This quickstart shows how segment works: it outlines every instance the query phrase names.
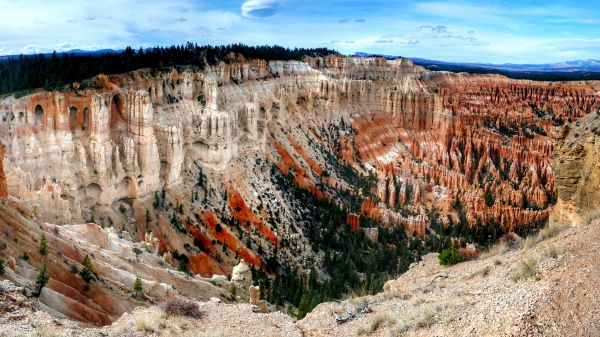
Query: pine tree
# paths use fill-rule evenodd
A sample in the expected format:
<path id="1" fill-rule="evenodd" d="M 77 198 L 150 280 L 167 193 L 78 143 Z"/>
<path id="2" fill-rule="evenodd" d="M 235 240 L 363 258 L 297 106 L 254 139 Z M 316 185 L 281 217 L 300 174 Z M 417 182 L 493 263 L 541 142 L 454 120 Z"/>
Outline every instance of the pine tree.
<path id="1" fill-rule="evenodd" d="M 187 267 L 185 262 L 183 261 L 179 261 L 178 270 L 178 271 L 182 272 L 187 273 Z"/>
<path id="2" fill-rule="evenodd" d="M 5 274 L 5 270 L 4 261 L 2 260 L 0 260 L 0 276 Z"/>
<path id="3" fill-rule="evenodd" d="M 146 225 L 150 225 L 149 224 L 151 220 L 151 214 L 149 210 L 147 208 L 146 213 L 146 217 L 145 215 L 146 221 Z"/>
<path id="4" fill-rule="evenodd" d="M 136 293 L 136 296 L 138 296 L 142 293 L 143 289 L 143 285 L 142 281 L 140 277 L 136 277 L 136 279 L 133 285 L 133 289 Z"/>
<path id="5" fill-rule="evenodd" d="M 39 251 L 41 255 L 46 256 L 47 254 L 47 240 L 45 236 L 46 235 L 42 233 L 40 240 L 39 247 Z"/>
<path id="6" fill-rule="evenodd" d="M 230 293 L 231 299 L 235 301 L 237 297 L 237 286 L 236 288 L 235 284 L 232 284 L 230 291 Z"/>
<path id="7" fill-rule="evenodd" d="M 132 250 L 135 254 L 136 256 L 136 260 L 139 260 L 139 255 L 143 253 L 143 252 L 140 248 L 136 247 L 133 247 Z"/>
<path id="8" fill-rule="evenodd" d="M 39 297 L 41 293 L 42 289 L 47 283 L 49 281 L 50 277 L 47 272 L 47 266 L 48 265 L 44 264 L 42 269 L 38 274 L 36 278 L 36 283 L 38 287 L 37 297 Z"/>
<path id="9" fill-rule="evenodd" d="M 90 281 L 91 282 L 93 278 L 95 273 L 94 272 L 92 264 L 90 257 L 86 254 L 82 263 L 83 267 L 80 273 L 81 278 L 83 279 L 86 284 L 86 288 L 90 287 L 89 286 Z"/>

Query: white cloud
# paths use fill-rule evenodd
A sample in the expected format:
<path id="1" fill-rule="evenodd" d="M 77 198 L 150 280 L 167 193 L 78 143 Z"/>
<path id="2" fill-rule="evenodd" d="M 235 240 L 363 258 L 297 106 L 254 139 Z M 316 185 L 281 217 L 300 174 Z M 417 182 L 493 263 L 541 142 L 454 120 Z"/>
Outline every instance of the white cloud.
<path id="1" fill-rule="evenodd" d="M 259 18 L 271 16 L 275 14 L 279 5 L 280 5 L 280 1 L 276 0 L 247 0 L 242 4 L 241 8 L 241 12 L 244 17 L 251 18 Z"/>

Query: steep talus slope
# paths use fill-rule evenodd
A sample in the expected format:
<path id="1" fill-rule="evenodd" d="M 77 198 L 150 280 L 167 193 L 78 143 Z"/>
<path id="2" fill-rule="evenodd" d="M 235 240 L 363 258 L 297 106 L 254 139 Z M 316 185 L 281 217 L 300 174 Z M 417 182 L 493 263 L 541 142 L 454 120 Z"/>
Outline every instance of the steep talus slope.
<path id="1" fill-rule="evenodd" d="M 545 223 L 556 199 L 555 174 L 550 164 L 555 127 L 596 110 L 600 106 L 598 82 L 551 83 L 509 80 L 503 77 L 429 72 L 407 60 L 395 60 L 330 57 L 291 61 L 239 61 L 206 68 L 181 67 L 152 71 L 144 69 L 122 75 L 101 75 L 61 92 L 44 92 L 0 101 L 0 140 L 5 146 L 4 167 L 9 198 L 5 207 L 28 209 L 23 217 L 1 225 L 21 235 L 18 245 L 10 235 L 4 237 L 13 259 L 11 279 L 27 287 L 46 260 L 35 251 L 42 230 L 49 239 L 50 257 L 65 256 L 67 262 L 52 259 L 48 291 L 57 294 L 40 298 L 45 306 L 70 317 L 104 325 L 140 303 L 130 297 L 132 281 L 139 275 L 149 286 L 150 304 L 173 290 L 198 299 L 225 296 L 232 284 L 223 277 L 209 279 L 214 274 L 228 276 L 240 259 L 251 265 L 265 298 L 282 306 L 296 307 L 300 316 L 321 301 L 340 296 L 350 288 L 380 289 L 384 281 L 400 273 L 426 253 L 449 245 L 453 239 L 485 246 L 507 231 L 528 231 Z M 94 255 L 92 259 L 101 282 L 92 282 L 92 291 L 85 291 L 81 278 L 69 271 L 73 263 L 79 270 L 85 252 Z M 79 316 L 63 304 L 85 300 L 93 312 Z M 147 251 L 139 264 L 130 248 L 139 246 Z M 56 225 L 60 234 L 79 243 L 76 249 L 53 233 Z M 187 270 L 197 276 L 187 277 L 175 269 Z M 27 253 L 32 263 L 21 257 Z"/>

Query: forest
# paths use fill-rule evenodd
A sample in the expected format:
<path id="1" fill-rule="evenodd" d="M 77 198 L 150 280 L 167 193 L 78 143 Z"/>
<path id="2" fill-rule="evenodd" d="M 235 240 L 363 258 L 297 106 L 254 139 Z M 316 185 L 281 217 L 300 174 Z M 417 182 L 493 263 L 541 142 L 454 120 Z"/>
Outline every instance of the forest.
<path id="1" fill-rule="evenodd" d="M 153 74 L 157 69 L 178 66 L 196 66 L 202 68 L 220 63 L 233 61 L 232 55 L 243 55 L 246 60 L 256 59 L 271 60 L 301 60 L 307 56 L 317 56 L 338 55 L 336 51 L 325 48 L 297 48 L 291 49 L 278 46 L 249 46 L 242 44 L 234 44 L 223 46 L 200 45 L 188 43 L 184 45 L 178 45 L 167 47 L 157 47 L 135 50 L 129 47 L 117 53 L 87 54 L 59 53 L 12 56 L 0 58 L 0 94 L 15 93 L 17 97 L 28 94 L 33 89 L 55 90 L 64 88 L 74 82 L 80 82 L 101 73 L 108 74 L 118 74 L 143 68 L 150 68 Z"/>

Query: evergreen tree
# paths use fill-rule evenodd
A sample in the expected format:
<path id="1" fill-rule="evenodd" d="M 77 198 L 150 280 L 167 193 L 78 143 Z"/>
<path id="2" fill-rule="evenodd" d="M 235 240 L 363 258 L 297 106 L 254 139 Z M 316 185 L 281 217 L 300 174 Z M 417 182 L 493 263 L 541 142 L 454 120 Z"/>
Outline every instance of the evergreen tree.
<path id="1" fill-rule="evenodd" d="M 5 274 L 5 270 L 4 261 L 2 260 L 0 260 L 0 276 Z"/>
<path id="2" fill-rule="evenodd" d="M 143 286 L 142 281 L 140 277 L 136 277 L 136 279 L 133 285 L 133 290 L 135 291 L 136 295 L 137 296 L 138 296 L 142 293 L 143 289 Z"/>
<path id="3" fill-rule="evenodd" d="M 44 263 L 43 267 L 38 274 L 36 278 L 36 284 L 38 287 L 37 297 L 39 297 L 41 293 L 42 289 L 47 283 L 49 281 L 50 277 L 47 272 L 47 265 L 45 264 Z"/>
<path id="4" fill-rule="evenodd" d="M 86 254 L 82 263 L 83 267 L 81 271 L 80 272 L 80 276 L 84 281 L 86 284 L 86 289 L 89 288 L 89 284 L 92 280 L 94 276 L 95 272 L 94 272 L 91 260 L 88 254 Z"/>
<path id="5" fill-rule="evenodd" d="M 230 290 L 230 293 L 231 299 L 235 301 L 237 297 L 237 288 L 233 283 Z"/>
<path id="6" fill-rule="evenodd" d="M 47 246 L 47 241 L 46 237 L 44 233 L 42 233 L 39 244 L 39 251 L 41 255 L 46 256 L 47 254 L 48 247 Z"/>
<path id="7" fill-rule="evenodd" d="M 186 263 L 183 261 L 179 261 L 178 267 L 178 271 L 185 273 L 189 272 L 187 270 L 187 268 Z"/>
<path id="8" fill-rule="evenodd" d="M 133 247 L 132 250 L 132 251 L 136 256 L 136 260 L 139 260 L 139 255 L 143 253 L 143 251 L 141 249 L 137 247 Z"/>

